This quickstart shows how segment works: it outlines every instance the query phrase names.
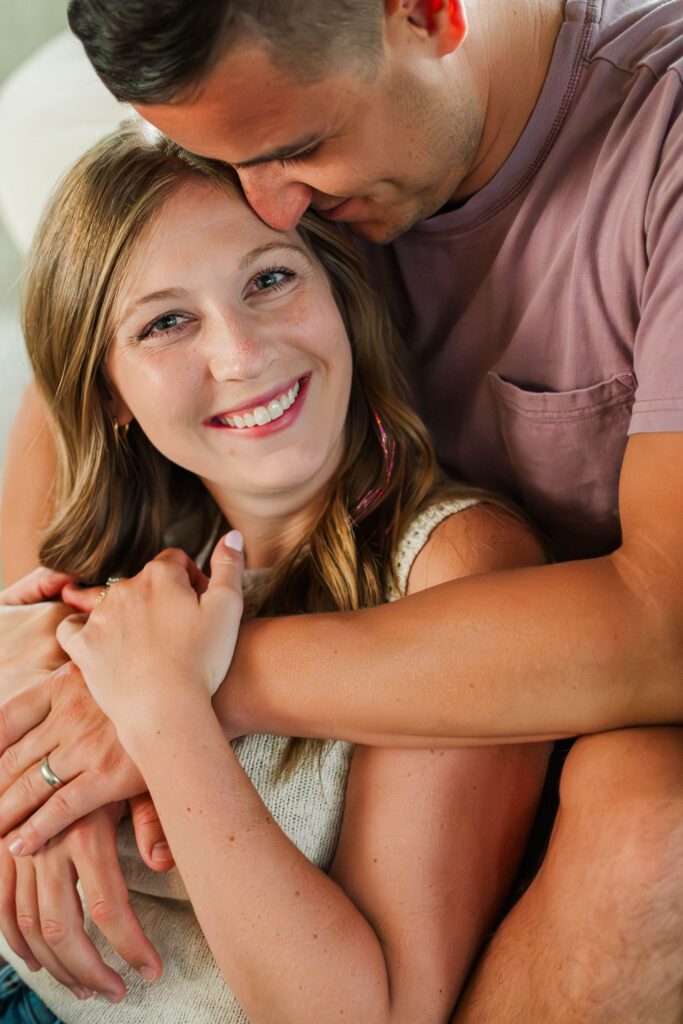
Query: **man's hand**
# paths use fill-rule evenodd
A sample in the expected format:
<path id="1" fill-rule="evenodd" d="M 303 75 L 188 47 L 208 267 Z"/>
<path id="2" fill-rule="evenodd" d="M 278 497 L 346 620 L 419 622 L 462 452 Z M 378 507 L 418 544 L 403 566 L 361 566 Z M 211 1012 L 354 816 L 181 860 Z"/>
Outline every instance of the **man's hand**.
<path id="1" fill-rule="evenodd" d="M 154 804 L 151 795 L 147 792 L 133 798 L 129 802 L 132 822 L 138 851 L 142 859 L 148 867 L 157 872 L 166 872 L 176 865 L 169 846 Z"/>
<path id="2" fill-rule="evenodd" d="M 4 835 L 17 824 L 22 823 L 20 830 L 8 838 L 14 854 L 34 853 L 48 840 L 74 822 L 100 807 L 144 793 L 146 786 L 141 775 L 120 744 L 114 727 L 91 697 L 79 671 L 72 663 L 67 663 L 42 681 L 34 684 L 0 706 L 0 835 Z M 50 767 L 64 785 L 54 791 L 40 773 L 40 762 L 47 754 L 50 759 Z"/>
<path id="3" fill-rule="evenodd" d="M 28 605 L 46 601 L 58 597 L 65 586 L 72 585 L 75 579 L 73 575 L 56 571 L 43 567 L 39 567 L 0 592 L 0 605 Z"/>
<path id="4" fill-rule="evenodd" d="M 0 842 L 0 928 L 13 951 L 34 971 L 44 966 L 57 980 L 71 989 L 78 998 L 87 998 L 96 990 L 113 1002 L 118 1002 L 125 996 L 125 986 L 119 975 L 106 965 L 84 929 L 81 902 L 75 885 L 79 879 L 90 917 L 121 957 L 150 981 L 163 971 L 159 955 L 147 938 L 128 901 L 128 893 L 117 855 L 116 841 L 117 827 L 125 805 L 118 803 L 96 811 L 73 825 L 34 856 L 14 860 L 4 842 Z"/>
<path id="5" fill-rule="evenodd" d="M 39 568 L 0 593 L 0 699 L 10 698 L 0 705 L 0 836 L 22 822 L 20 830 L 7 838 L 15 855 L 34 853 L 50 838 L 92 811 L 115 801 L 129 799 L 147 790 L 141 776 L 119 742 L 113 725 L 92 699 L 82 677 L 55 639 L 56 628 L 75 608 L 84 615 L 92 611 L 101 588 L 78 588 L 69 575 Z M 206 577 L 185 553 L 171 549 L 157 557 L 179 563 L 198 596 L 204 593 L 209 583 Z M 150 850 L 165 839 L 157 818 L 156 826 L 148 822 L 146 842 L 140 846 L 142 857 L 155 869 Z M 43 757 L 50 757 L 50 768 L 65 785 L 53 791 L 39 770 Z M 53 602 L 30 605 L 60 594 L 68 604 Z"/>
<path id="6" fill-rule="evenodd" d="M 32 684 L 45 679 L 52 672 L 69 659 L 56 640 L 56 628 L 63 619 L 72 612 L 65 604 L 50 602 L 28 605 L 0 605 L 0 700 L 5 700 Z"/>

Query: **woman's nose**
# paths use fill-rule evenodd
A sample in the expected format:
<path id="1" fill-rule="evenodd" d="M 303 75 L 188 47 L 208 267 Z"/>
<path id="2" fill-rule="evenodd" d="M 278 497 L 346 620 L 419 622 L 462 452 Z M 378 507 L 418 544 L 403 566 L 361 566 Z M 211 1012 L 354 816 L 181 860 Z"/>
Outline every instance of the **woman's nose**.
<path id="1" fill-rule="evenodd" d="M 263 374 L 267 366 L 269 349 L 266 342 L 253 330 L 248 330 L 244 325 L 226 322 L 212 333 L 207 345 L 206 356 L 208 371 L 215 381 L 256 379 Z"/>

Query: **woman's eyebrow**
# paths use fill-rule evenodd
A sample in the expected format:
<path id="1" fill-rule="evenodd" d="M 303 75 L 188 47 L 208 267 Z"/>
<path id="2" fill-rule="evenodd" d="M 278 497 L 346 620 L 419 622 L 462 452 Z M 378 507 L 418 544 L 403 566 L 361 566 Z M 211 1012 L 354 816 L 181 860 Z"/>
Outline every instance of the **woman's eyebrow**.
<path id="1" fill-rule="evenodd" d="M 124 323 L 140 308 L 152 302 L 164 299 L 173 298 L 186 298 L 189 294 L 187 290 L 181 287 L 164 289 L 150 293 L 145 296 L 135 300 L 125 309 L 120 318 L 120 323 Z"/>
<path id="2" fill-rule="evenodd" d="M 303 246 L 285 242 L 278 241 L 264 244 L 248 252 L 241 260 L 239 266 L 241 270 L 248 268 L 262 256 L 271 251 L 276 250 L 283 250 L 293 252 L 305 258 L 308 263 L 312 265 L 309 254 Z"/>

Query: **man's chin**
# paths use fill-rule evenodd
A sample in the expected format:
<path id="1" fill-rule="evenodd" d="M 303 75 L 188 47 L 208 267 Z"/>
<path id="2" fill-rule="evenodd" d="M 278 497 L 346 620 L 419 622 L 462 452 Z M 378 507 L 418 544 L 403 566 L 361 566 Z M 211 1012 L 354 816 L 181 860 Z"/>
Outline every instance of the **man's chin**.
<path id="1" fill-rule="evenodd" d="M 379 245 L 386 245 L 391 243 L 411 228 L 416 221 L 415 220 L 398 225 L 379 221 L 351 222 L 346 222 L 345 226 L 351 233 L 364 240 Z"/>

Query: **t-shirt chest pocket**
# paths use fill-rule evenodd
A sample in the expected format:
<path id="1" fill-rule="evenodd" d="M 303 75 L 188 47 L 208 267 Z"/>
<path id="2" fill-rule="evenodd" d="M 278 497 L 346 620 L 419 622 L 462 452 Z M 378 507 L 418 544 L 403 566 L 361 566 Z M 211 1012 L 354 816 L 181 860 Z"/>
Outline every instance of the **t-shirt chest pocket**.
<path id="1" fill-rule="evenodd" d="M 490 371 L 489 381 L 494 397 L 501 437 L 522 503 L 553 542 L 556 555 L 561 558 L 588 556 L 613 548 L 619 543 L 618 481 L 626 443 L 636 383 L 633 372 L 622 372 L 589 387 L 560 392 L 546 392 L 526 390 Z"/>

